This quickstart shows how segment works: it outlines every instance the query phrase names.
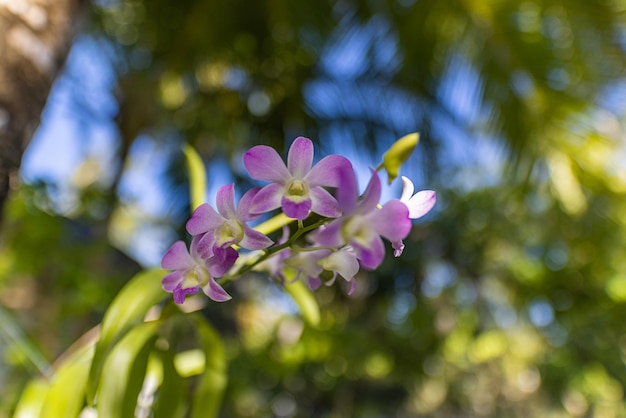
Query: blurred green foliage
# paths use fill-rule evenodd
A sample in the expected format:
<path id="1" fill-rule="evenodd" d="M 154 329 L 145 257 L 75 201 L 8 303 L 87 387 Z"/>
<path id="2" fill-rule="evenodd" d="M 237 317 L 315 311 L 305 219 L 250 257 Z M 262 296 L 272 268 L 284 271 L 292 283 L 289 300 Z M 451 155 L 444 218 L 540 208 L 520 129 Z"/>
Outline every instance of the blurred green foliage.
<path id="1" fill-rule="evenodd" d="M 429 0 L 300 2 L 116 0 L 94 2 L 87 34 L 105 44 L 117 77 L 118 166 L 113 184 L 76 186 L 80 198 L 70 215 L 58 208 L 58 192 L 49 184 L 23 184 L 7 209 L 0 237 L 0 300 L 15 328 L 23 330 L 22 337 L 0 343 L 6 366 L 0 370 L 3 390 L 0 414 L 8 415 L 27 378 L 39 373 L 20 349 L 29 346 L 50 363 L 98 321 L 118 290 L 140 267 L 123 252 L 148 216 L 119 195 L 118 183 L 132 167 L 134 147 L 140 137 L 155 144 L 190 142 L 208 164 L 226 158 L 240 182 L 242 150 L 261 142 L 281 148 L 296 135 L 310 136 L 326 151 L 340 143 L 360 156 L 380 155 L 392 139 L 419 130 L 420 146 L 404 168 L 420 179 L 416 186 L 438 190 L 437 212 L 416 224 L 401 258 L 387 260 L 377 272 L 360 274 L 356 294 L 347 298 L 339 287 L 324 288 L 315 293 L 322 315 L 318 326 L 307 325 L 283 290 L 259 276 L 244 277 L 228 289 L 235 301 L 208 305 L 201 312 L 223 338 L 229 374 L 220 416 L 227 417 L 477 417 L 617 417 L 625 415 L 626 359 L 626 264 L 624 256 L 626 171 L 623 158 L 626 135 L 624 96 L 626 2 L 618 0 L 472 1 Z M 183 152 L 170 152 L 164 188 L 172 207 L 152 224 L 169 225 L 181 231 L 190 208 Z"/>

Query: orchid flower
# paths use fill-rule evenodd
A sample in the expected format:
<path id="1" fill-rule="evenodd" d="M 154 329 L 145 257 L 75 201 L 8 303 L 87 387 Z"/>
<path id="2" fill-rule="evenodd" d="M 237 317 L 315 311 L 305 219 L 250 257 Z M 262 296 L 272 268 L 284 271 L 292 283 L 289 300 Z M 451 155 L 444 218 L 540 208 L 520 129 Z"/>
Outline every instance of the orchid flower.
<path id="1" fill-rule="evenodd" d="M 411 222 L 408 216 L 408 207 L 399 200 L 392 200 L 386 203 L 381 209 L 376 209 L 381 193 L 381 184 L 377 173 L 372 169 L 372 177 L 361 199 L 358 196 L 357 185 L 354 170 L 344 170 L 341 179 L 341 184 L 337 192 L 339 205 L 344 215 L 340 218 L 332 221 L 326 226 L 312 233 L 312 241 L 318 245 L 338 248 L 347 244 L 351 245 L 362 266 L 368 269 L 374 269 L 378 267 L 384 258 L 385 249 L 381 236 L 392 242 L 400 241 L 407 236 L 411 228 Z"/>
<path id="2" fill-rule="evenodd" d="M 324 158 L 312 167 L 313 155 L 313 144 L 309 139 L 302 137 L 297 137 L 289 148 L 286 166 L 279 155 L 273 148 L 262 145 L 251 148 L 244 156 L 244 166 L 252 178 L 259 180 L 266 180 L 272 182 L 260 190 L 253 199 L 251 208 L 254 213 L 264 213 L 281 207 L 287 217 L 303 220 L 308 216 L 310 211 L 326 217 L 334 218 L 341 215 L 337 201 L 324 187 L 338 187 L 340 183 L 340 175 L 344 167 L 352 167 L 351 163 L 345 158 L 337 155 L 330 155 Z"/>
<path id="3" fill-rule="evenodd" d="M 316 279 L 317 281 L 324 270 L 322 266 L 318 262 L 319 260 L 331 254 L 331 250 L 326 249 L 292 252 L 292 255 L 284 261 L 285 266 L 290 267 L 297 271 L 297 274 L 295 280 L 307 279 L 312 288 L 317 287 L 313 284 Z"/>
<path id="4" fill-rule="evenodd" d="M 414 190 L 414 186 L 410 179 L 404 176 L 402 176 L 403 189 L 400 200 L 402 202 L 406 205 L 409 210 L 409 219 L 417 219 L 428 213 L 434 206 L 436 202 L 436 192 L 431 190 L 423 190 L 413 195 Z M 395 257 L 399 257 L 402 253 L 405 246 L 401 240 L 392 242 Z"/>
<path id="5" fill-rule="evenodd" d="M 198 251 L 198 244 L 201 238 L 199 235 L 193 238 L 189 252 L 183 241 L 176 241 L 164 255 L 161 262 L 161 266 L 165 269 L 174 270 L 162 279 L 162 289 L 173 294 L 174 302 L 181 305 L 184 302 L 187 295 L 194 294 L 200 289 L 210 298 L 215 301 L 221 302 L 231 299 L 230 295 L 215 281 L 210 272 L 212 268 L 206 261 L 202 259 Z"/>
<path id="6" fill-rule="evenodd" d="M 338 274 L 351 284 L 347 294 L 351 295 L 354 291 L 356 287 L 356 281 L 353 279 L 359 270 L 359 264 L 356 253 L 353 247 L 349 245 L 347 245 L 338 250 L 333 252 L 326 257 L 319 260 L 318 263 L 324 270 L 333 272 L 333 275 L 331 279 L 324 284 L 329 285 L 333 284 Z"/>
<path id="7" fill-rule="evenodd" d="M 329 286 L 333 284 L 338 274 L 341 275 L 345 280 L 351 284 L 348 294 L 351 294 L 355 287 L 354 278 L 359 269 L 359 264 L 354 251 L 351 246 L 346 246 L 338 250 L 334 251 L 324 248 L 315 250 L 313 249 L 306 249 L 297 252 L 293 252 L 291 257 L 285 260 L 284 264 L 298 271 L 296 279 L 301 279 L 306 278 L 311 289 L 317 289 L 322 283 L 321 276 L 326 272 L 331 274 L 331 278 L 324 283 Z"/>
<path id="8" fill-rule="evenodd" d="M 232 245 L 238 245 L 245 249 L 254 250 L 262 249 L 271 245 L 273 241 L 263 234 L 249 227 L 246 222 L 259 217 L 249 211 L 252 200 L 260 189 L 252 189 L 245 193 L 240 200 L 236 209 L 234 202 L 234 184 L 229 184 L 220 188 L 217 193 L 216 200 L 217 212 L 207 203 L 202 204 L 196 209 L 186 225 L 187 230 L 190 234 L 201 236 L 198 245 L 198 249 L 202 257 L 217 265 L 221 265 L 225 273 L 236 261 L 238 254 Z"/>

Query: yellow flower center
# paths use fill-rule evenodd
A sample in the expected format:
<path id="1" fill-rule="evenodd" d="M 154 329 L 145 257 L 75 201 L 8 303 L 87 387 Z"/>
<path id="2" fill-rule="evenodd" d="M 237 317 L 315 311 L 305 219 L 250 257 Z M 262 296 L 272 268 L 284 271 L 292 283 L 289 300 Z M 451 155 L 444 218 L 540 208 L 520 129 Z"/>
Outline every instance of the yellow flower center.
<path id="1" fill-rule="evenodd" d="M 356 216 L 351 218 L 343 224 L 342 232 L 345 242 L 353 241 L 365 247 L 371 242 L 372 238 L 375 234 L 368 223 L 361 217 Z"/>
<path id="2" fill-rule="evenodd" d="M 300 202 L 306 200 L 308 197 L 308 190 L 305 182 L 301 180 L 293 180 L 289 186 L 287 190 L 286 197 L 290 200 L 294 202 Z"/>
<path id="3" fill-rule="evenodd" d="M 208 273 L 206 270 L 195 267 L 184 273 L 184 277 L 180 288 L 185 289 L 192 288 L 198 286 L 204 286 L 208 281 Z"/>
<path id="4" fill-rule="evenodd" d="M 228 243 L 238 243 L 243 239 L 244 235 L 244 228 L 240 223 L 233 219 L 226 221 L 215 230 L 216 245 L 220 247 Z"/>

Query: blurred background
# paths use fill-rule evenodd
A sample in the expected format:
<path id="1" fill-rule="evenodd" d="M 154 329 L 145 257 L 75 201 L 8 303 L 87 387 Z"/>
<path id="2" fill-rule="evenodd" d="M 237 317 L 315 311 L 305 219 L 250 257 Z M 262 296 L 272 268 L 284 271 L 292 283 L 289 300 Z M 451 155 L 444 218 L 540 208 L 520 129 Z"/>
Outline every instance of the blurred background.
<path id="1" fill-rule="evenodd" d="M 333 152 L 350 158 L 366 183 L 367 173 L 394 140 L 410 132 L 420 131 L 420 144 L 401 171 L 421 189 L 436 189 L 439 202 L 430 214 L 416 222 L 400 259 L 388 258 L 377 272 L 360 272 L 356 294 L 348 298 L 340 286 L 320 289 L 315 295 L 322 309 L 322 325 L 307 328 L 288 296 L 262 276 L 250 276 L 229 286 L 233 302 L 207 305 L 204 311 L 223 336 L 229 359 L 229 382 L 222 410 L 223 417 L 626 417 L 626 200 L 626 0 L 458 0 L 339 0 L 314 2 L 218 0 L 92 0 L 63 70 L 52 88 L 40 125 L 22 159 L 20 179 L 5 207 L 0 239 L 0 388 L 0 416 L 8 416 L 24 384 L 97 323 L 119 288 L 140 268 L 158 265 L 163 252 L 177 239 L 188 239 L 183 227 L 191 211 L 182 145 L 192 143 L 207 164 L 210 204 L 218 187 L 235 180 L 239 192 L 250 186 L 240 156 L 252 145 L 268 143 L 283 153 L 297 135 L 316 141 L 316 159 Z M 386 199 L 400 195 L 398 180 L 385 191 Z"/>

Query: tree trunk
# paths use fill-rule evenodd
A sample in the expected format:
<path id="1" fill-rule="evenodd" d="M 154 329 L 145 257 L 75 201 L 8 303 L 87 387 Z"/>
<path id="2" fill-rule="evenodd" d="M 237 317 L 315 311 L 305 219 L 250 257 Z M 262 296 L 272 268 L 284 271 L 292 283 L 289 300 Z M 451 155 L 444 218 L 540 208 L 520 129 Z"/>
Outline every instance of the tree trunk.
<path id="1" fill-rule="evenodd" d="M 16 175 L 25 149 L 40 121 L 40 116 L 53 82 L 63 65 L 86 6 L 86 0 L 0 0 L 0 217 L 13 179 Z"/>

